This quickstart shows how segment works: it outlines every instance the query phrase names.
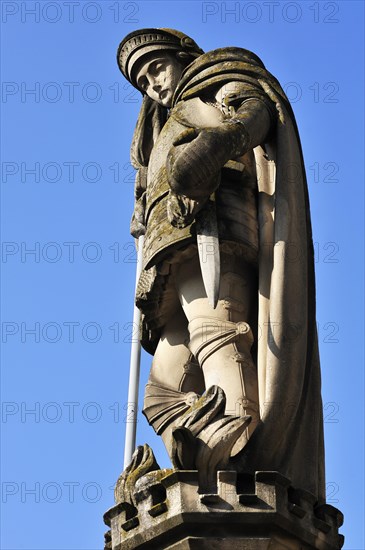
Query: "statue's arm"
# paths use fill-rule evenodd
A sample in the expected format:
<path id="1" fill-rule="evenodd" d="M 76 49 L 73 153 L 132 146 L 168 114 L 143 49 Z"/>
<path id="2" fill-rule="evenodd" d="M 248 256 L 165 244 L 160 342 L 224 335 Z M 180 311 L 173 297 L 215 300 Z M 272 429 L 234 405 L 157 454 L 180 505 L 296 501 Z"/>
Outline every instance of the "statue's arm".
<path id="1" fill-rule="evenodd" d="M 147 167 L 142 166 L 136 171 L 135 182 L 135 187 L 134 191 L 135 199 L 135 204 L 130 226 L 130 231 L 131 235 L 138 239 L 141 235 L 145 234 L 145 224 L 144 220 L 145 214 L 145 194 L 147 186 Z"/>
<path id="2" fill-rule="evenodd" d="M 240 124 L 242 129 L 241 142 L 238 147 L 242 147 L 238 155 L 241 155 L 266 141 L 275 123 L 276 113 L 275 107 L 264 91 L 260 91 L 258 88 L 246 83 L 233 81 L 219 89 L 215 94 L 215 98 L 218 104 L 222 105 L 222 109 L 225 113 L 227 117 L 222 124 L 229 124 L 233 123 Z M 237 129 L 238 136 L 241 133 Z"/>
<path id="3" fill-rule="evenodd" d="M 232 83 L 216 92 L 216 101 L 227 108 L 225 119 L 216 127 L 193 130 L 184 133 L 176 142 L 169 155 L 167 166 L 169 181 L 172 191 L 178 195 L 182 195 L 195 200 L 204 200 L 217 188 L 217 175 L 228 160 L 237 159 L 248 151 L 261 144 L 265 143 L 273 127 L 275 116 L 275 110 L 271 103 L 257 87 L 239 83 Z"/>

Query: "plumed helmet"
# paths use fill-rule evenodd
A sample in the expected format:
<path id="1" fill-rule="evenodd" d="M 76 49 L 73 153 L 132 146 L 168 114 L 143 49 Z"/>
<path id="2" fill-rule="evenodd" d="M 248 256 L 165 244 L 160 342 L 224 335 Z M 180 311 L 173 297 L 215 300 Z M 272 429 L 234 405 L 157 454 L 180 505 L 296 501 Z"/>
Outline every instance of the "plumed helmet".
<path id="1" fill-rule="evenodd" d="M 134 77 L 133 68 L 138 60 L 148 53 L 155 51 L 179 51 L 188 54 L 191 58 L 195 58 L 205 53 L 196 43 L 194 40 L 187 35 L 177 30 L 166 28 L 146 28 L 129 33 L 122 41 L 119 46 L 117 53 L 117 59 L 118 65 L 125 78 L 131 82 L 133 86 L 137 87 Z"/>

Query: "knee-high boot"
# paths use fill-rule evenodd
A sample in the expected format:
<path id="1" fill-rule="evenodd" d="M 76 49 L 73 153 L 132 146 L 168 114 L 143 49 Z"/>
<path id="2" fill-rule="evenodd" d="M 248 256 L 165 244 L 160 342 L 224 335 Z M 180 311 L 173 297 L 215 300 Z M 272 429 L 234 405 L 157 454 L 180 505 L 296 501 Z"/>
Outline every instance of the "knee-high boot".
<path id="1" fill-rule="evenodd" d="M 180 417 L 197 401 L 204 390 L 204 381 L 201 369 L 190 353 L 190 358 L 183 367 L 180 382 L 177 389 L 173 389 L 159 381 L 150 379 L 145 388 L 144 406 L 142 411 L 149 423 L 154 429 L 156 433 L 162 437 L 169 456 L 171 456 L 172 450 L 172 431 Z"/>
<path id="2" fill-rule="evenodd" d="M 249 325 L 245 322 L 222 321 L 215 318 L 202 317 L 193 319 L 189 324 L 190 340 L 190 349 L 197 359 L 203 371 L 207 387 L 214 385 L 221 387 L 226 393 L 226 414 L 241 416 L 250 415 L 252 420 L 245 433 L 247 441 L 254 430 L 259 420 L 257 371 L 251 355 L 251 347 L 253 343 L 253 336 Z"/>

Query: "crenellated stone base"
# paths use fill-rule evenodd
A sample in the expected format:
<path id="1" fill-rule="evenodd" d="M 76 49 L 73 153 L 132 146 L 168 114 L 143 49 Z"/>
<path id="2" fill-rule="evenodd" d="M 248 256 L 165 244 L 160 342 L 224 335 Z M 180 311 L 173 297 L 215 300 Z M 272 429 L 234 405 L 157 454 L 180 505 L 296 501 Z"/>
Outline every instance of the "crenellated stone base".
<path id="1" fill-rule="evenodd" d="M 338 534 L 338 528 L 343 524 L 343 514 L 331 505 L 316 506 L 316 499 L 311 493 L 292 488 L 289 480 L 276 472 L 256 472 L 255 477 L 230 471 L 219 471 L 217 475 L 217 491 L 211 494 L 200 494 L 197 471 L 169 471 L 162 479 L 150 473 L 135 495 L 135 506 L 129 503 L 121 502 L 105 513 L 104 521 L 112 529 L 105 534 L 105 550 L 130 550 L 134 549 L 173 550 L 195 549 L 204 550 L 340 550 L 343 544 L 343 536 Z"/>

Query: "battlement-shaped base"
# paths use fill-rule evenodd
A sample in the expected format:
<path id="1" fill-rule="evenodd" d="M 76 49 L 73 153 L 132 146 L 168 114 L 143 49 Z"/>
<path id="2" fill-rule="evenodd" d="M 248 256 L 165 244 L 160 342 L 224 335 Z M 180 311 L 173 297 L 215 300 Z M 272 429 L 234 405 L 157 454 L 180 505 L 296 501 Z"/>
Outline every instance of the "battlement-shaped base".
<path id="1" fill-rule="evenodd" d="M 343 537 L 337 533 L 343 522 L 343 517 L 340 511 L 329 505 L 316 506 L 316 498 L 308 492 L 292 488 L 289 480 L 276 472 L 256 472 L 254 477 L 230 471 L 219 471 L 217 475 L 217 491 L 211 494 L 200 494 L 197 471 L 181 471 L 175 470 L 159 480 L 151 475 L 141 491 L 136 493 L 136 506 L 122 502 L 110 509 L 104 516 L 105 523 L 111 528 L 106 534 L 105 550 L 130 550 L 134 549 L 159 550 L 167 549 L 174 550 L 196 549 L 204 550 L 339 550 L 343 544 Z"/>

